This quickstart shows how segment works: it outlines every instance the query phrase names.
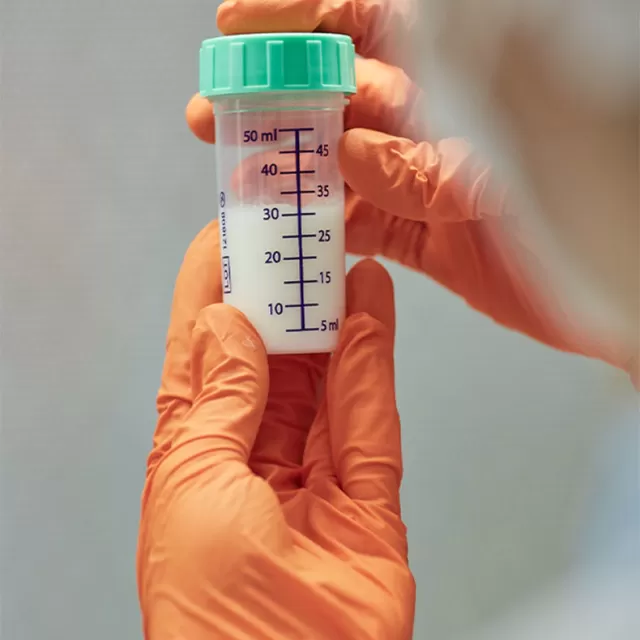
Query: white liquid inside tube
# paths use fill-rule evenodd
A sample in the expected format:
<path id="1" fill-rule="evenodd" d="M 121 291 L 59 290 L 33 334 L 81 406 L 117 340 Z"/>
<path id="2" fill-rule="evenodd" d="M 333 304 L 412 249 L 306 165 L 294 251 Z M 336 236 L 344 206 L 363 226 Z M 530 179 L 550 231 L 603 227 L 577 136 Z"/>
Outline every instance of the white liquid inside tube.
<path id="1" fill-rule="evenodd" d="M 245 206 L 223 210 L 220 217 L 224 301 L 242 311 L 258 331 L 269 353 L 310 353 L 331 351 L 335 348 L 345 312 L 344 275 L 345 271 L 344 214 L 342 207 L 314 207 L 313 215 L 298 216 L 290 202 L 268 206 Z"/>

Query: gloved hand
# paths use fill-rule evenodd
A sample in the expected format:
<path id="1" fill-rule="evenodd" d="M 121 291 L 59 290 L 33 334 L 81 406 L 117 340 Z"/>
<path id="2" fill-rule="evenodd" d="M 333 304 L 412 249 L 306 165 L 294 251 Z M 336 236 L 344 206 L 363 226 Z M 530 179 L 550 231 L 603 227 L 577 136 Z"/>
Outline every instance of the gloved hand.
<path id="1" fill-rule="evenodd" d="M 326 31 L 350 34 L 362 59 L 357 59 L 357 94 L 352 98 L 345 115 L 345 133 L 340 146 L 340 164 L 347 186 L 347 250 L 358 255 L 384 256 L 425 274 L 465 299 L 468 304 L 503 325 L 556 348 L 598 357 L 623 368 L 627 366 L 613 344 L 597 342 L 569 318 L 562 299 L 553 298 L 534 283 L 550 279 L 544 264 L 523 240 L 505 190 L 495 182 L 491 169 L 477 157 L 468 141 L 448 138 L 434 143 L 425 140 L 423 93 L 412 80 L 412 64 L 405 45 L 411 41 L 417 3 L 413 0 L 226 0 L 218 10 L 218 26 L 223 34 L 283 31 Z M 210 102 L 195 96 L 187 108 L 187 122 L 196 135 L 207 142 L 214 142 L 214 123 Z"/>
<path id="2" fill-rule="evenodd" d="M 406 532 L 400 516 L 399 489 L 402 472 L 399 419 L 395 405 L 393 351 L 394 317 L 392 282 L 381 266 L 370 260 L 359 263 L 347 278 L 348 313 L 338 349 L 330 361 L 324 356 L 267 357 L 260 339 L 245 317 L 221 301 L 218 234 L 216 221 L 200 234 L 189 249 L 177 281 L 167 343 L 167 354 L 158 401 L 159 418 L 143 496 L 138 552 L 138 582 L 145 637 L 149 640 L 278 639 L 378 638 L 409 639 L 412 633 L 415 587 L 408 566 Z"/>

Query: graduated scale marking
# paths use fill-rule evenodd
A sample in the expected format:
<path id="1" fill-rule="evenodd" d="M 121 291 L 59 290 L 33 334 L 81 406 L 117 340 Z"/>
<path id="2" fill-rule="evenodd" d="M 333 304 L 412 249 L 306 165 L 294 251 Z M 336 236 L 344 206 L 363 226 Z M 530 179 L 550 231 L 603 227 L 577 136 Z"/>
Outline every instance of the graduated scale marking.
<path id="1" fill-rule="evenodd" d="M 330 248 L 333 232 L 331 225 L 324 229 L 305 228 L 304 222 L 308 217 L 319 216 L 318 221 L 324 218 L 323 208 L 309 207 L 315 211 L 303 210 L 303 197 L 308 194 L 318 199 L 331 197 L 331 184 L 314 185 L 312 190 L 304 179 L 316 174 L 316 169 L 303 169 L 301 161 L 302 154 L 316 154 L 323 157 L 329 156 L 329 145 L 323 142 L 311 144 L 313 148 L 301 148 L 307 134 L 318 130 L 313 127 L 290 127 L 261 131 L 253 129 L 244 131 L 243 144 L 259 143 L 268 144 L 278 143 L 281 133 L 291 134 L 293 148 L 278 149 L 279 154 L 293 156 L 294 166 L 280 169 L 277 163 L 266 163 L 259 171 L 266 176 L 280 176 L 278 190 L 281 196 L 288 196 L 292 210 L 280 211 L 278 207 L 262 207 L 263 220 L 276 222 L 279 218 L 291 218 L 295 220 L 295 228 L 284 229 L 273 238 L 274 242 L 265 253 L 265 265 L 290 262 L 296 273 L 288 273 L 280 281 L 286 288 L 295 287 L 292 299 L 276 300 L 272 299 L 267 305 L 269 316 L 282 316 L 287 308 L 299 319 L 295 326 L 288 326 L 288 321 L 280 330 L 286 333 L 315 332 L 338 332 L 340 322 L 338 316 L 311 320 L 309 311 L 313 309 L 322 312 L 330 297 L 334 286 L 332 270 L 325 267 L 332 264 L 332 253 Z M 304 239 L 315 239 L 318 244 L 316 250 L 304 247 Z M 309 288 L 314 285 L 323 287 L 331 285 L 327 290 L 316 289 L 317 296 L 310 296 Z M 231 283 L 230 263 L 224 273 L 226 279 Z M 328 308 L 334 308 L 334 302 L 329 302 Z M 336 276 L 336 284 L 340 283 L 340 276 Z M 280 240 L 284 241 L 284 247 L 280 247 Z"/>
<path id="2" fill-rule="evenodd" d="M 308 290 L 309 285 L 328 285 L 331 281 L 331 272 L 322 272 L 316 277 L 311 277 L 305 274 L 305 266 L 319 258 L 304 251 L 304 240 L 317 238 L 319 242 L 328 242 L 330 238 L 330 230 L 325 229 L 318 232 L 305 231 L 304 218 L 317 215 L 315 211 L 304 211 L 302 203 L 303 196 L 315 194 L 323 198 L 323 190 L 329 196 L 328 185 L 319 185 L 317 189 L 309 189 L 303 182 L 305 176 L 311 176 L 316 173 L 315 169 L 303 169 L 300 160 L 303 154 L 315 154 L 328 155 L 328 145 L 322 144 L 319 148 L 326 150 L 318 152 L 315 148 L 305 149 L 301 147 L 301 134 L 315 132 L 315 127 L 289 127 L 274 129 L 271 139 L 274 143 L 280 133 L 293 133 L 293 148 L 279 150 L 280 155 L 293 155 L 296 167 L 278 172 L 282 176 L 291 176 L 296 184 L 283 186 L 279 195 L 295 197 L 295 211 L 282 212 L 282 218 L 296 218 L 296 231 L 282 234 L 281 239 L 295 241 L 297 245 L 297 254 L 282 256 L 282 260 L 297 263 L 298 271 L 297 277 L 284 280 L 282 284 L 297 287 L 297 302 L 281 305 L 279 310 L 273 309 L 277 312 L 284 309 L 299 309 L 299 326 L 287 328 L 286 333 L 293 333 L 319 331 L 338 331 L 339 327 L 338 321 L 322 320 L 319 326 L 310 326 L 307 310 L 321 306 L 320 303 L 309 299 Z"/>
<path id="3" fill-rule="evenodd" d="M 308 327 L 306 313 L 307 308 L 320 306 L 316 303 L 305 300 L 305 285 L 318 283 L 317 279 L 305 279 L 304 269 L 305 260 L 316 260 L 317 256 L 304 255 L 303 238 L 317 237 L 317 233 L 305 234 L 303 227 L 303 216 L 315 216 L 315 212 L 303 212 L 302 198 L 303 194 L 315 194 L 316 190 L 302 189 L 302 175 L 314 175 L 316 170 L 302 170 L 300 161 L 301 153 L 314 153 L 315 149 L 300 149 L 300 132 L 313 132 L 315 128 L 305 127 L 297 128 L 284 128 L 277 130 L 281 133 L 293 133 L 295 145 L 293 150 L 280 150 L 279 154 L 292 154 L 295 158 L 295 170 L 289 171 L 280 171 L 281 175 L 295 175 L 295 190 L 280 191 L 281 195 L 296 195 L 296 211 L 285 215 L 297 218 L 297 233 L 282 235 L 283 239 L 297 239 L 298 255 L 285 257 L 284 260 L 298 260 L 298 280 L 284 280 L 284 284 L 297 286 L 299 294 L 299 303 L 284 305 L 288 308 L 300 308 L 300 326 L 296 328 L 287 328 L 286 332 L 304 332 L 319 331 L 321 327 Z"/>

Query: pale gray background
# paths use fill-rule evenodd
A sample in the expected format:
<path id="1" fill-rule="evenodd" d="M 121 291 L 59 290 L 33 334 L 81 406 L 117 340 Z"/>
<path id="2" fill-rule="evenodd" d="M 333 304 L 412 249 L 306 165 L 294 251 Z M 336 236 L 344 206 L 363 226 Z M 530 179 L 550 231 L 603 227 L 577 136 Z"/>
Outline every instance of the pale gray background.
<path id="1" fill-rule="evenodd" d="M 2 187 L 0 229 L 2 566 L 2 640 L 140 639 L 134 565 L 140 489 L 155 418 L 154 406 L 173 282 L 188 242 L 214 213 L 213 150 L 193 138 L 184 124 L 183 107 L 197 87 L 198 44 L 216 33 L 213 0 L 66 0 L 60 1 L 4 0 L 0 16 L 0 154 Z M 405 448 L 404 514 L 410 530 L 411 560 L 419 585 L 416 637 L 446 640 L 499 613 L 561 571 L 571 560 L 597 432 L 610 417 L 615 400 L 606 366 L 554 352 L 496 326 L 423 277 L 393 267 L 398 303 L 398 392 Z"/>

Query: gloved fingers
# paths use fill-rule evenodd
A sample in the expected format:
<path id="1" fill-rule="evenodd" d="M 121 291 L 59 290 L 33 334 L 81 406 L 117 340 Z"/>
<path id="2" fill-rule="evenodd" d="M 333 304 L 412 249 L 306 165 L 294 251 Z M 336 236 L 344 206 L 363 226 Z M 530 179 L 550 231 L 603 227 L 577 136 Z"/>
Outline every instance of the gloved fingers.
<path id="1" fill-rule="evenodd" d="M 422 255 L 429 245 L 429 232 L 425 223 L 398 217 L 388 212 L 373 206 L 362 197 L 347 187 L 345 203 L 346 251 L 356 255 L 371 257 L 383 256 L 396 261 L 410 268 L 422 270 Z"/>
<path id="2" fill-rule="evenodd" d="M 191 99 L 187 105 L 185 112 L 186 121 L 193 134 L 202 141 L 211 144 L 215 143 L 215 121 L 212 103 L 197 92 Z"/>
<path id="3" fill-rule="evenodd" d="M 199 233 L 188 248 L 176 281 L 166 343 L 166 352 L 160 387 L 157 397 L 157 408 L 159 416 L 154 439 L 154 450 L 149 460 L 150 465 L 162 454 L 161 450 L 172 438 L 175 430 L 191 407 L 192 398 L 191 375 L 191 352 L 192 332 L 198 315 L 203 308 L 214 303 L 222 301 L 222 293 L 219 236 L 218 222 L 214 220 Z"/>
<path id="4" fill-rule="evenodd" d="M 342 136 L 339 151 L 340 167 L 346 182 L 353 191 L 375 207 L 404 218 L 431 223 L 457 222 L 481 219 L 502 214 L 505 204 L 504 192 L 493 184 L 491 170 L 476 155 L 470 145 L 462 139 L 446 139 L 434 144 L 425 141 L 419 143 L 368 129 L 352 129 Z"/>
<path id="5" fill-rule="evenodd" d="M 432 224 L 397 216 L 374 206 L 347 188 L 345 213 L 346 223 L 346 248 L 349 253 L 365 256 L 383 256 L 408 268 L 424 273 L 453 292 L 462 296 L 473 306 L 475 300 L 484 296 L 489 285 L 499 291 L 497 299 L 513 300 L 519 298 L 514 293 L 510 278 L 504 276 L 509 271 L 503 259 L 498 259 L 495 247 L 489 245 L 489 236 L 486 222 L 480 224 L 474 221 L 451 224 Z M 492 262 L 485 259 L 489 251 L 493 257 Z"/>
<path id="6" fill-rule="evenodd" d="M 329 357 L 327 353 L 326 354 L 273 356 L 269 358 L 269 372 L 270 388 L 265 412 L 250 459 L 250 466 L 255 473 L 267 480 L 276 492 L 282 492 L 301 487 L 301 466 L 309 431 L 317 413 L 319 401 L 319 388 L 325 376 Z"/>
<path id="7" fill-rule="evenodd" d="M 424 124 L 424 93 L 401 68 L 373 59 L 356 58 L 356 69 L 357 93 L 351 97 L 345 111 L 345 130 L 354 129 L 370 129 L 410 139 L 424 139 L 426 128 Z"/>
<path id="8" fill-rule="evenodd" d="M 346 303 L 347 317 L 365 314 L 371 317 L 373 324 L 378 324 L 386 329 L 385 335 L 389 338 L 391 347 L 393 347 L 395 332 L 395 306 L 393 282 L 385 268 L 374 260 L 366 259 L 358 262 L 349 272 L 346 279 Z M 340 346 L 345 346 L 346 341 L 341 339 Z"/>
<path id="9" fill-rule="evenodd" d="M 309 433 L 304 454 L 303 480 L 304 486 L 318 495 L 324 496 L 325 491 L 329 485 L 335 487 L 338 483 L 332 456 L 327 403 L 325 398 L 321 403 Z"/>
<path id="10" fill-rule="evenodd" d="M 496 251 L 494 235 L 506 224 L 506 198 L 485 164 L 478 160 L 467 143 L 462 140 L 445 140 L 434 146 L 426 142 L 418 143 L 369 130 L 354 129 L 345 133 L 340 144 L 340 166 L 348 186 L 346 192 L 346 244 L 348 252 L 370 256 L 381 255 L 424 273 L 464 298 L 473 306 L 484 295 L 489 282 L 509 287 L 511 280 L 504 275 L 504 260 L 498 260 L 495 254 L 491 261 L 486 259 L 487 251 Z M 513 299 L 513 291 L 504 291 L 504 299 Z"/>
<path id="11" fill-rule="evenodd" d="M 353 39 L 357 52 L 364 57 L 373 57 L 395 63 L 401 63 L 407 60 L 407 41 L 416 21 L 417 2 L 413 0 L 227 0 L 220 5 L 217 16 L 218 29 L 225 35 L 249 33 L 276 32 L 311 32 L 315 31 L 347 34 Z"/>
<path id="12" fill-rule="evenodd" d="M 506 223 L 517 222 L 516 216 L 453 223 L 433 224 L 399 217 L 377 208 L 347 188 L 346 195 L 346 248 L 350 253 L 366 256 L 383 256 L 426 275 L 462 298 L 471 306 L 509 328 L 516 328 L 537 340 L 561 348 L 566 348 L 567 342 L 562 343 L 557 324 L 550 319 L 547 311 L 549 302 L 532 293 L 531 273 L 542 273 L 542 266 L 535 266 L 538 258 L 523 245 L 504 242 Z M 563 303 L 556 300 L 556 307 L 561 308 Z"/>
<path id="13" fill-rule="evenodd" d="M 255 329 L 242 313 L 227 305 L 217 303 L 202 310 L 193 329 L 190 362 L 193 405 L 177 429 L 172 443 L 173 459 L 184 457 L 187 462 L 206 459 L 217 463 L 231 461 L 247 464 L 264 413 L 269 385 L 268 361 L 263 344 Z"/>
<path id="14" fill-rule="evenodd" d="M 378 286 L 382 282 L 384 292 L 391 283 L 383 268 L 373 261 L 363 261 L 350 270 L 346 279 L 346 293 L 347 315 L 367 312 L 380 321 L 393 332 L 395 323 L 395 314 L 393 306 L 393 291 L 388 295 L 381 295 Z M 331 447 L 331 437 L 326 399 L 324 400 L 310 430 L 304 455 L 305 486 L 317 493 L 326 483 L 336 484 L 337 480 Z"/>
<path id="15" fill-rule="evenodd" d="M 399 417 L 396 406 L 394 378 L 394 341 L 395 317 L 392 281 L 384 268 L 373 260 L 363 260 L 352 270 L 353 275 L 348 286 L 350 314 L 344 326 L 340 343 L 330 365 L 326 388 L 332 454 L 337 476 L 344 493 L 353 500 L 365 502 L 395 514 L 400 512 L 399 492 L 402 475 L 402 461 Z"/>

